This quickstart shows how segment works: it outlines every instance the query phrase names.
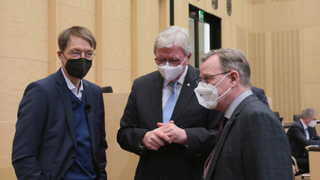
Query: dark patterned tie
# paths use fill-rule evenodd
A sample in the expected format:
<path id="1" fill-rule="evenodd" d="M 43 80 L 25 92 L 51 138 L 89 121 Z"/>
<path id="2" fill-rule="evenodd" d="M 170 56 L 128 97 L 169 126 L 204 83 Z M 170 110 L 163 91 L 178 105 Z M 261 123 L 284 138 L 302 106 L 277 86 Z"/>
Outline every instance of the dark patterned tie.
<path id="1" fill-rule="evenodd" d="M 225 117 L 223 117 L 220 122 L 218 134 L 217 140 L 214 147 L 212 151 L 208 157 L 204 165 L 204 168 L 203 179 L 205 179 L 207 175 L 208 171 L 209 168 L 215 151 L 221 135 L 224 129 L 225 125 L 229 119 Z"/>

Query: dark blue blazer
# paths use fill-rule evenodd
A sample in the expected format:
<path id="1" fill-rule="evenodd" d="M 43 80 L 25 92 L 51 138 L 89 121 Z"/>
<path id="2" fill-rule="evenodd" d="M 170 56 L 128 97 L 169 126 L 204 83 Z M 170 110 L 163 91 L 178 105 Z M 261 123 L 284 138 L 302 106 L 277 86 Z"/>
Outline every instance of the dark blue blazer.
<path id="1" fill-rule="evenodd" d="M 29 84 L 25 91 L 19 106 L 18 115 L 18 119 L 16 125 L 16 131 L 13 142 L 12 161 L 18 179 L 30 179 L 34 180 L 47 179 L 61 179 L 76 159 L 77 145 L 76 132 L 70 95 L 70 92 L 60 69 L 55 73 L 45 78 Z M 105 135 L 104 105 L 101 88 L 98 86 L 83 79 L 83 84 L 86 97 L 85 96 L 86 103 L 91 105 L 91 109 L 87 112 L 87 116 L 94 167 L 97 173 L 97 179 L 106 179 L 106 173 L 105 169 L 106 163 L 106 156 L 105 152 L 107 145 Z"/>
<path id="2" fill-rule="evenodd" d="M 199 70 L 189 65 L 187 73 L 179 96 L 171 118 L 177 126 L 185 130 L 188 138 L 188 148 L 181 144 L 172 143 L 160 148 L 156 151 L 144 149 L 140 149 L 139 143 L 146 132 L 153 130 L 157 127 L 157 122 L 162 122 L 162 95 L 163 79 L 158 70 L 139 78 L 134 81 L 130 95 L 120 123 L 120 128 L 117 136 L 117 140 L 121 147 L 126 150 L 140 155 L 140 160 L 136 170 L 135 180 L 153 180 L 157 179 L 176 180 L 200 180 L 203 173 L 204 162 L 214 146 L 216 140 L 219 122 L 223 115 L 222 113 L 214 110 L 209 110 L 203 107 L 199 104 L 196 96 L 193 90 L 198 86 L 196 81 L 199 77 Z"/>
<path id="3" fill-rule="evenodd" d="M 300 120 L 295 122 L 288 128 L 287 135 L 288 136 L 291 148 L 291 152 L 293 157 L 298 158 L 306 158 L 308 157 L 308 153 L 305 147 L 311 145 L 320 145 L 320 138 L 317 134 L 314 128 L 308 127 L 309 139 L 310 140 L 307 140 L 303 126 Z"/>
<path id="4" fill-rule="evenodd" d="M 265 95 L 265 91 L 262 89 L 258 88 L 254 86 L 253 86 L 251 90 L 252 90 L 253 93 L 257 96 L 259 100 L 269 107 L 269 104 L 266 96 Z"/>

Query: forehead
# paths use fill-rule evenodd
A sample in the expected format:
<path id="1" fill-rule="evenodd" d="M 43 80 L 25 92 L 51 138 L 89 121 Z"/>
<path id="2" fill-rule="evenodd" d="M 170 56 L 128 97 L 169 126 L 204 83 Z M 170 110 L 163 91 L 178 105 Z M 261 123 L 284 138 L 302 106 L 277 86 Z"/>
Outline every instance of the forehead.
<path id="1" fill-rule="evenodd" d="M 184 57 L 184 54 L 182 48 L 178 46 L 174 46 L 171 48 L 157 48 L 156 51 L 156 55 L 157 57 L 170 58 L 177 57 L 175 58 Z"/>
<path id="2" fill-rule="evenodd" d="M 220 65 L 220 59 L 218 55 L 214 55 L 212 56 L 205 61 L 202 65 L 200 71 L 200 76 L 203 77 L 204 77 L 216 74 L 221 72 Z"/>
<path id="3" fill-rule="evenodd" d="M 92 46 L 91 46 L 90 42 L 80 37 L 75 36 L 71 35 L 68 41 L 68 43 L 66 49 L 78 49 L 89 50 L 93 50 Z"/>

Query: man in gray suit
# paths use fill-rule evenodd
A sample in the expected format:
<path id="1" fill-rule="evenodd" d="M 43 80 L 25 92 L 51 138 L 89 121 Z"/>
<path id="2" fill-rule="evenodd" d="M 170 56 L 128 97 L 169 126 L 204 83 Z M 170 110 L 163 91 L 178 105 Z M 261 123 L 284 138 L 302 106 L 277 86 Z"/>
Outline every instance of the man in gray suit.
<path id="1" fill-rule="evenodd" d="M 288 140 L 284 129 L 273 112 L 262 103 L 251 91 L 250 68 L 249 64 L 244 54 L 241 50 L 233 49 L 218 49 L 203 55 L 202 58 L 203 63 L 200 73 L 201 79 L 195 91 L 200 104 L 209 109 L 214 109 L 223 112 L 225 117 L 220 123 L 218 140 L 211 154 L 208 158 L 205 164 L 203 179 L 208 180 L 254 180 L 293 180 L 290 149 Z"/>

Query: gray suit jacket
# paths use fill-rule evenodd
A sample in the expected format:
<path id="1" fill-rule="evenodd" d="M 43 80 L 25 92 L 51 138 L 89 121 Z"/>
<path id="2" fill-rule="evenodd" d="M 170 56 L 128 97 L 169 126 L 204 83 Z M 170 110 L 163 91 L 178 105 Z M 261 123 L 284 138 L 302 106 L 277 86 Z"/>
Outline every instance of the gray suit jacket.
<path id="1" fill-rule="evenodd" d="M 270 109 L 263 105 L 256 96 L 252 94 L 242 101 L 235 110 L 227 123 L 219 141 L 207 174 L 206 180 L 269 180 L 292 180 L 293 178 L 290 149 L 288 141 L 284 129 L 275 115 Z"/>

